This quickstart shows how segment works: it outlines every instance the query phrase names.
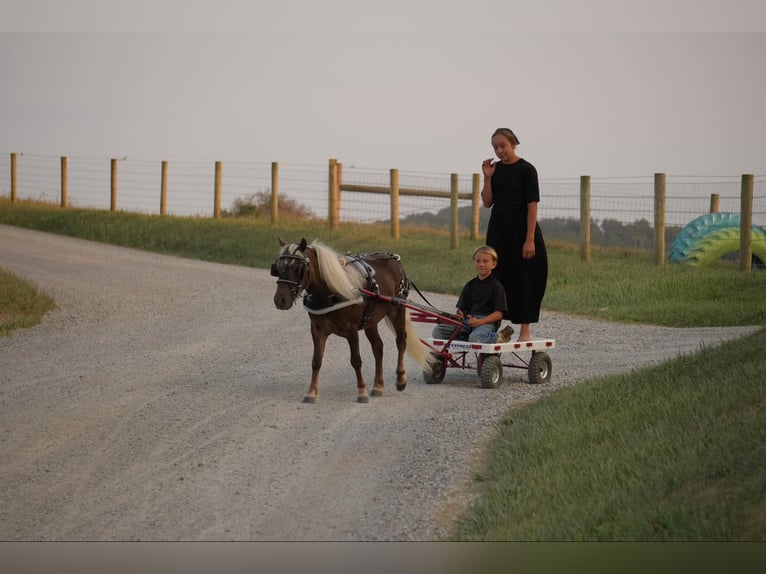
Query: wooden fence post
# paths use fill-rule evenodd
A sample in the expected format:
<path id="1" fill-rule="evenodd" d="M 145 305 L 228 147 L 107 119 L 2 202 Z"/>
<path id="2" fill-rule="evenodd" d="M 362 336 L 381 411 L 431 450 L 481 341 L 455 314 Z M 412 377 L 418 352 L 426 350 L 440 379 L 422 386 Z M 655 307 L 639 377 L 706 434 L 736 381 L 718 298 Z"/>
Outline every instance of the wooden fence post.
<path id="1" fill-rule="evenodd" d="M 278 199 L 279 195 L 278 190 L 279 186 L 278 181 L 278 162 L 272 162 L 271 167 L 271 220 L 274 224 L 278 223 L 279 216 L 278 207 Z"/>
<path id="2" fill-rule="evenodd" d="M 62 156 L 60 159 L 60 166 L 61 190 L 60 205 L 62 208 L 66 208 L 68 204 L 68 161 L 66 156 Z"/>
<path id="3" fill-rule="evenodd" d="M 335 187 L 334 191 L 335 199 L 335 214 L 336 230 L 340 223 L 341 199 L 341 192 L 342 172 L 343 164 L 340 162 L 336 162 L 335 167 L 336 172 L 335 181 Z"/>
<path id="4" fill-rule="evenodd" d="M 663 173 L 654 173 L 654 217 L 655 239 L 655 264 L 660 267 L 664 267 L 666 259 L 665 254 L 665 215 L 666 193 L 666 175 Z"/>
<path id="5" fill-rule="evenodd" d="M 715 193 L 713 193 L 710 197 L 710 207 L 709 212 L 712 213 L 718 213 L 719 211 L 719 202 L 720 198 L 719 194 Z"/>
<path id="6" fill-rule="evenodd" d="M 112 157 L 111 162 L 110 191 L 111 189 L 110 198 L 110 210 L 113 212 L 117 210 L 117 172 L 118 160 Z"/>
<path id="7" fill-rule="evenodd" d="M 336 193 L 337 183 L 336 181 L 338 173 L 336 167 L 337 163 L 337 159 L 330 159 L 328 167 L 328 222 L 330 230 L 336 230 L 338 225 L 336 218 L 336 202 L 337 198 Z"/>
<path id="8" fill-rule="evenodd" d="M 451 239 L 451 249 L 458 249 L 458 228 L 459 223 L 458 216 L 458 173 L 451 173 L 451 195 L 450 199 L 451 213 L 451 223 L 450 227 Z"/>
<path id="9" fill-rule="evenodd" d="M 10 161 L 11 195 L 11 202 L 14 203 L 17 201 L 17 157 L 16 153 L 10 153 Z"/>
<path id="10" fill-rule="evenodd" d="M 471 239 L 476 241 L 479 237 L 480 217 L 481 197 L 480 199 L 481 187 L 481 183 L 480 174 L 474 173 L 472 176 L 472 216 Z"/>
<path id="11" fill-rule="evenodd" d="M 754 178 L 754 174 L 743 174 L 741 177 L 741 197 L 740 220 L 740 257 L 739 266 L 742 271 L 752 271 L 752 214 L 753 200 Z"/>
<path id="12" fill-rule="evenodd" d="M 399 206 L 399 174 L 398 169 L 392 168 L 390 171 L 390 217 L 391 221 L 390 226 L 390 234 L 393 239 L 399 239 L 400 235 Z"/>
<path id="13" fill-rule="evenodd" d="M 215 173 L 214 196 L 214 219 L 221 219 L 221 207 L 222 185 L 222 161 L 215 161 Z"/>
<path id="14" fill-rule="evenodd" d="M 167 186 L 168 164 L 168 160 L 163 160 L 161 164 L 161 187 L 160 210 L 160 215 L 163 216 L 167 214 Z"/>
<path id="15" fill-rule="evenodd" d="M 580 257 L 582 261 L 589 262 L 591 259 L 590 251 L 591 246 L 590 229 L 590 176 L 584 175 L 580 177 Z"/>

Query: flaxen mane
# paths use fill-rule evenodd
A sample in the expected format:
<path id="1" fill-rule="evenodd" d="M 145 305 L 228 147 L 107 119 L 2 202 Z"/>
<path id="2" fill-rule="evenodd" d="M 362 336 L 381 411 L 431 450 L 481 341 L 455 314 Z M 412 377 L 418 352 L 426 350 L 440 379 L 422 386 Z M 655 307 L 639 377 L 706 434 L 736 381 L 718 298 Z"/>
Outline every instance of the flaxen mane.
<path id="1" fill-rule="evenodd" d="M 330 248 L 315 240 L 310 246 L 316 251 L 319 269 L 319 274 L 326 283 L 329 289 L 348 300 L 354 300 L 360 297 L 359 289 L 365 286 L 365 279 L 355 266 L 346 266 L 343 257 Z"/>

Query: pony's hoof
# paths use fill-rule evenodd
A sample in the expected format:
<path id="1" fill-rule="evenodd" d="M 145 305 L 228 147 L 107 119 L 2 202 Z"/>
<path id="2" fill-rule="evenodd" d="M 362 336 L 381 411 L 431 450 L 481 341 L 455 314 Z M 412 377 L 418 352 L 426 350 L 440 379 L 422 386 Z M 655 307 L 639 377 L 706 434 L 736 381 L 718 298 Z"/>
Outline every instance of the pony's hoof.
<path id="1" fill-rule="evenodd" d="M 382 397 L 383 395 L 383 391 L 378 389 L 374 389 L 371 391 L 371 395 L 374 397 Z"/>
<path id="2" fill-rule="evenodd" d="M 365 403 L 369 403 L 369 396 L 365 395 L 358 395 L 357 398 L 357 402 L 367 404 Z"/>
<path id="3" fill-rule="evenodd" d="M 405 390 L 407 383 L 405 382 L 403 383 L 397 383 L 396 386 L 397 391 L 401 391 Z"/>
<path id="4" fill-rule="evenodd" d="M 311 404 L 315 404 L 317 399 L 313 396 L 307 395 L 306 397 L 305 395 L 302 401 L 304 403 Z"/>

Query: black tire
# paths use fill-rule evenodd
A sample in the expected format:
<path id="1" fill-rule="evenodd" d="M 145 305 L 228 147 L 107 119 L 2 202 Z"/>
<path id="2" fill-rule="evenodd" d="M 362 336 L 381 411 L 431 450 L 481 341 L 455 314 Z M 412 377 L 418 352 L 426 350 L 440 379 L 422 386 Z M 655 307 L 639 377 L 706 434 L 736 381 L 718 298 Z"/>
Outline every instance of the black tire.
<path id="1" fill-rule="evenodd" d="M 534 384 L 540 384 L 548 382 L 550 379 L 552 371 L 552 363 L 548 353 L 537 351 L 532 354 L 529 362 L 528 373 L 529 383 Z"/>
<path id="2" fill-rule="evenodd" d="M 503 377 L 503 367 L 501 358 L 496 355 L 485 355 L 482 360 L 479 374 L 482 388 L 497 388 Z"/>
<path id="3" fill-rule="evenodd" d="M 423 370 L 424 381 L 428 384 L 439 384 L 443 382 L 446 371 L 446 359 L 437 353 L 431 352 L 431 360 L 427 366 Z"/>

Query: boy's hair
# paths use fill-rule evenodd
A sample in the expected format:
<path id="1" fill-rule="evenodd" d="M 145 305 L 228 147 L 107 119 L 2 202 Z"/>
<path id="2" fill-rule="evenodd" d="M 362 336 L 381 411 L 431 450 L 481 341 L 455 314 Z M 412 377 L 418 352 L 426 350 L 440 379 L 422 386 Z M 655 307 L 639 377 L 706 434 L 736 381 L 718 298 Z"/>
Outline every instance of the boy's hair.
<path id="1" fill-rule="evenodd" d="M 492 247 L 485 245 L 476 248 L 473 253 L 472 259 L 476 257 L 477 253 L 485 253 L 490 255 L 495 262 L 497 262 L 498 256 L 496 250 Z"/>

